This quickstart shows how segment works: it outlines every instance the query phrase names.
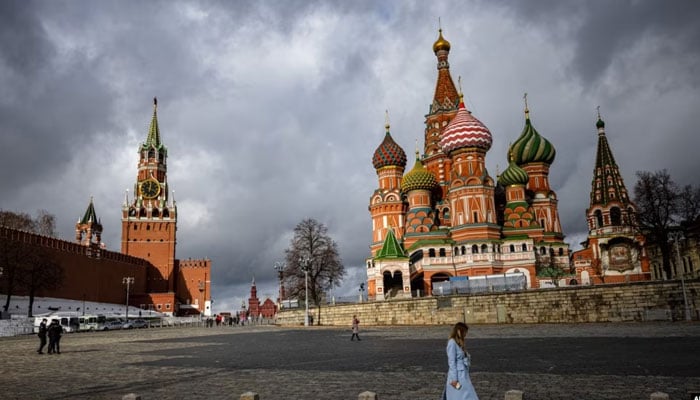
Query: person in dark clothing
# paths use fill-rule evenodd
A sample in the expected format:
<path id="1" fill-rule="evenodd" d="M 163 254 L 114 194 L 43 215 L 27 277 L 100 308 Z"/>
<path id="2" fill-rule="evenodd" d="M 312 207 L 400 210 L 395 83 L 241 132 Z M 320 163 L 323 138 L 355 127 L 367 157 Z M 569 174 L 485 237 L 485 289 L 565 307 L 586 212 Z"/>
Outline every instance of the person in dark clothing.
<path id="1" fill-rule="evenodd" d="M 47 319 L 43 318 L 39 326 L 38 335 L 38 336 L 40 340 L 40 346 L 38 350 L 37 351 L 38 354 L 43 354 L 43 349 L 47 342 L 47 323 L 46 325 Z"/>
<path id="2" fill-rule="evenodd" d="M 48 329 L 49 344 L 48 353 L 51 354 L 53 353 L 60 354 L 60 342 L 61 336 L 63 332 L 63 328 L 60 324 L 58 320 L 54 319 L 49 326 Z"/>

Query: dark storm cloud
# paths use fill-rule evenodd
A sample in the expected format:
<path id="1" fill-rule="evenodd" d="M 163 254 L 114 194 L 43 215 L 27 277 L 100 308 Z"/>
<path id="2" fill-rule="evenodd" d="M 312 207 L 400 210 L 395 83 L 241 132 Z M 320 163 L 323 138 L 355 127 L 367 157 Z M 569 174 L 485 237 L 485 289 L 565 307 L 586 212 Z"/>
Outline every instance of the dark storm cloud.
<path id="1" fill-rule="evenodd" d="M 453 78 L 462 77 L 468 108 L 493 131 L 494 143 L 486 158 L 491 176 L 506 165 L 507 145 L 519 136 L 524 124 L 522 94 L 528 91 L 534 127 L 558 149 L 549 178 L 559 198 L 560 218 L 573 247 L 586 235 L 585 217 L 597 141 L 595 105 L 601 105 L 613 151 L 631 192 L 636 170 L 668 168 L 679 183 L 697 183 L 693 156 L 695 110 L 699 109 L 697 3 L 619 2 L 530 1 L 526 2 L 400 1 L 292 1 L 249 2 L 137 1 L 90 1 L 1 2 L 0 12 L 0 208 L 30 212 L 42 208 L 56 214 L 60 237 L 72 241 L 74 224 L 92 196 L 105 229 L 103 239 L 110 250 L 119 250 L 120 212 L 125 189 L 134 187 L 138 146 L 146 137 L 154 96 L 159 97 L 158 114 L 163 141 L 169 149 L 168 178 L 178 204 L 178 258 L 212 258 L 215 310 L 236 310 L 247 296 L 254 276 L 261 296 L 277 296 L 277 277 L 272 265 L 283 258 L 295 225 L 304 218 L 315 218 L 326 225 L 338 245 L 349 276 L 335 295 L 356 294 L 372 234 L 367 202 L 378 181 L 370 157 L 384 136 L 384 110 L 389 109 L 392 137 L 412 156 L 417 138 L 422 146 L 424 119 L 435 88 L 435 57 L 432 52 L 439 16 L 447 39 L 451 41 L 450 65 Z"/>
<path id="2" fill-rule="evenodd" d="M 640 43 L 655 47 L 658 57 L 690 57 L 695 59 L 694 65 L 697 66 L 697 47 L 700 42 L 700 25 L 697 21 L 700 14 L 700 3 L 696 1 L 682 1 L 662 4 L 654 1 L 577 1 L 535 0 L 524 2 L 499 1 L 502 7 L 508 7 L 517 15 L 517 19 L 525 26 L 538 26 L 548 32 L 553 40 L 562 41 L 570 41 L 576 53 L 569 68 L 577 73 L 586 85 L 598 84 L 601 77 L 623 54 Z M 696 73 L 687 77 L 692 79 L 686 83 L 697 86 L 700 81 L 700 76 Z M 659 40 L 646 42 L 651 38 Z"/>

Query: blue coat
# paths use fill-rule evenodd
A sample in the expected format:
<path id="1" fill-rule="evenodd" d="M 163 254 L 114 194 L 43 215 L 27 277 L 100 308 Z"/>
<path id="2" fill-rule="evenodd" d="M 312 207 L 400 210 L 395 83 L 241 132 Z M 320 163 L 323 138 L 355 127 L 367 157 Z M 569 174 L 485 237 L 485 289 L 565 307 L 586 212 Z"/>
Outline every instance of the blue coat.
<path id="1" fill-rule="evenodd" d="M 447 346 L 448 370 L 443 399 L 448 400 L 479 400 L 476 394 L 469 375 L 470 360 L 470 356 L 463 351 L 453 339 L 449 339 Z M 456 380 L 461 384 L 461 389 L 454 388 L 450 383 Z"/>

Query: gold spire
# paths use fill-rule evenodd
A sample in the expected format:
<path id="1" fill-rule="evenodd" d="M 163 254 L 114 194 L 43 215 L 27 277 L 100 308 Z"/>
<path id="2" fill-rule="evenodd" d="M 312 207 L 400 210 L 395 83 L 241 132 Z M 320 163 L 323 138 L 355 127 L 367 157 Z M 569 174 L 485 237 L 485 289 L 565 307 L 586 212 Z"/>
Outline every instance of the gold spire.
<path id="1" fill-rule="evenodd" d="M 435 53 L 442 50 L 450 52 L 449 51 L 451 46 L 449 42 L 442 35 L 441 21 L 440 23 L 439 21 L 439 37 L 436 41 L 433 46 L 433 49 Z"/>
<path id="2" fill-rule="evenodd" d="M 525 106 L 525 113 L 526 119 L 529 119 L 529 110 L 527 100 L 527 92 L 525 92 L 523 97 Z"/>
<path id="3" fill-rule="evenodd" d="M 389 131 L 390 126 L 389 119 L 389 115 L 388 110 L 389 109 L 385 110 L 385 128 L 388 133 Z"/>
<path id="4" fill-rule="evenodd" d="M 600 112 L 600 107 L 599 105 L 596 107 L 597 111 L 598 118 L 600 121 L 601 117 Z"/>

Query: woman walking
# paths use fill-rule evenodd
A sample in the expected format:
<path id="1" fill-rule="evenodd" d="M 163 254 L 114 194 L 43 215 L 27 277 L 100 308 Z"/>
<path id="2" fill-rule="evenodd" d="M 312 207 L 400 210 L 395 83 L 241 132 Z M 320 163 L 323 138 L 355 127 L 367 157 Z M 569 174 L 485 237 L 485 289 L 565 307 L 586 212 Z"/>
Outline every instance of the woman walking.
<path id="1" fill-rule="evenodd" d="M 478 400 L 478 397 L 473 386 L 469 375 L 470 361 L 470 356 L 465 347 L 465 341 L 468 330 L 468 326 L 465 323 L 459 322 L 453 327 L 447 343 L 448 372 L 443 397 L 444 400 Z"/>

